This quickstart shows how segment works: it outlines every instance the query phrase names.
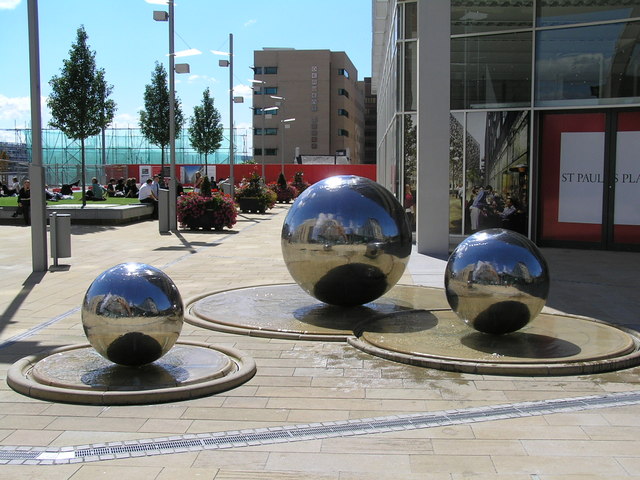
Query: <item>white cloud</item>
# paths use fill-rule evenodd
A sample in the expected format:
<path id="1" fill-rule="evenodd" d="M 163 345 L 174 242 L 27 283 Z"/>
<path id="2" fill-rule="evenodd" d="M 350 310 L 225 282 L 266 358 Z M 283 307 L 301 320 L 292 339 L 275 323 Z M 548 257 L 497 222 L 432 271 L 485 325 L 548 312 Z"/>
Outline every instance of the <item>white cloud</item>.
<path id="1" fill-rule="evenodd" d="M 253 91 L 252 87 L 247 85 L 241 84 L 240 84 L 233 87 L 234 96 L 235 95 L 246 97 L 252 97 L 253 93 Z"/>
<path id="2" fill-rule="evenodd" d="M 210 83 L 218 83 L 218 81 L 216 78 L 205 75 L 204 75 L 193 74 L 188 77 L 188 82 L 191 83 L 199 82 Z"/>
<path id="3" fill-rule="evenodd" d="M 21 2 L 21 0 L 0 0 L 0 9 L 15 9 Z"/>
<path id="4" fill-rule="evenodd" d="M 122 113 L 116 115 L 111 126 L 117 128 L 128 128 L 126 127 L 138 128 L 139 122 L 139 115 L 137 114 Z"/>
<path id="5" fill-rule="evenodd" d="M 30 117 L 30 97 L 20 97 L 10 98 L 0 94 L 0 121 L 7 120 L 19 120 Z"/>
<path id="6" fill-rule="evenodd" d="M 244 23 L 244 27 L 249 27 L 257 23 L 257 20 L 253 19 L 251 19 Z"/>

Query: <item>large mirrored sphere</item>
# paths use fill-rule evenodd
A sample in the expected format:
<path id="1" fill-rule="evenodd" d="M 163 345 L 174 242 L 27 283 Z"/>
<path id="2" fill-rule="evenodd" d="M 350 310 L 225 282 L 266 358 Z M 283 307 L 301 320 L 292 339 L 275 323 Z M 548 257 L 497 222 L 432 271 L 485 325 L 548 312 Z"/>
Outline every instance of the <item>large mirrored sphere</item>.
<path id="1" fill-rule="evenodd" d="M 378 298 L 394 286 L 403 274 L 411 252 L 411 231 L 404 209 L 389 191 L 374 181 L 358 176 L 335 176 L 323 180 L 306 189 L 294 202 L 284 222 L 281 239 L 284 260 L 293 279 L 308 293 L 322 302 L 335 305 L 350 306 L 365 304 Z"/>
<path id="2" fill-rule="evenodd" d="M 154 362 L 170 350 L 177 340 L 182 329 L 184 312 L 183 302 L 176 286 L 168 276 L 157 268 L 141 263 L 125 263 L 114 266 L 98 276 L 87 290 L 81 309 L 83 327 L 90 344 L 105 358 L 120 365 L 139 366 Z"/>
<path id="3" fill-rule="evenodd" d="M 453 311 L 465 322 L 477 331 L 494 334 L 503 334 L 516 331 L 528 324 L 544 307 L 549 292 L 549 276 L 547 264 L 538 248 L 526 237 L 513 231 L 501 229 L 491 229 L 478 232 L 465 239 L 454 251 L 448 261 L 445 273 L 445 285 L 447 299 Z"/>

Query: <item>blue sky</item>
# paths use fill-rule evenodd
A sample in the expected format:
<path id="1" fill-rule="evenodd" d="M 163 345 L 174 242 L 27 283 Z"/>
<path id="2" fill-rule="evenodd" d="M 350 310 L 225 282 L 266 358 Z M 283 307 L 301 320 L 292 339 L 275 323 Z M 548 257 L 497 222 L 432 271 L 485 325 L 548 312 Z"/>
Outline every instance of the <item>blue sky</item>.
<path id="1" fill-rule="evenodd" d="M 251 127 L 251 87 L 253 51 L 268 47 L 283 47 L 301 49 L 326 49 L 346 52 L 358 70 L 358 80 L 371 75 L 371 0 L 178 0 L 175 9 L 175 51 L 198 49 L 203 54 L 179 59 L 178 63 L 190 63 L 191 74 L 176 75 L 176 89 L 186 117 L 191 116 L 195 105 L 200 103 L 204 89 L 209 87 L 226 129 L 229 121 L 229 70 L 218 66 L 218 60 L 229 57 L 212 55 L 211 50 L 229 52 L 229 33 L 234 35 L 234 96 L 245 96 L 245 104 L 235 104 L 234 119 L 235 127 Z M 58 74 L 76 36 L 76 29 L 84 24 L 90 48 L 96 52 L 97 67 L 105 69 L 107 81 L 114 87 L 111 98 L 117 103 L 115 125 L 137 127 L 139 110 L 143 108 L 143 93 L 146 84 L 150 83 L 155 61 L 163 62 L 168 69 L 168 22 L 155 22 L 152 17 L 153 10 L 166 10 L 165 6 L 154 4 L 158 0 L 39 0 L 38 5 L 40 46 L 41 92 L 44 98 L 50 93 L 49 79 Z M 24 128 L 30 124 L 28 33 L 27 0 L 0 0 L 0 58 L 3 64 L 0 79 L 0 129 Z M 43 127 L 50 118 L 43 98 Z M 7 138 L 0 130 L 0 140 L 13 140 L 13 134 Z"/>

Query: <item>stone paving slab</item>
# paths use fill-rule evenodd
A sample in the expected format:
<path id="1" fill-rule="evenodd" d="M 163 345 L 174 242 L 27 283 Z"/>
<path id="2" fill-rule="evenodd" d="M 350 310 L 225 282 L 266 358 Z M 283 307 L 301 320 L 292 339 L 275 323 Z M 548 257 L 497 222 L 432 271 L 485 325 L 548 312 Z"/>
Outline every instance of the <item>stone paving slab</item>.
<path id="1" fill-rule="evenodd" d="M 20 395 L 0 381 L 0 448 L 52 448 L 56 450 L 121 442 L 143 442 L 152 439 L 320 423 L 508 405 L 521 402 L 548 401 L 639 390 L 639 368 L 592 375 L 534 378 L 453 373 L 400 364 L 368 355 L 342 343 L 255 338 L 189 327 L 183 332 L 190 341 L 214 343 L 240 349 L 255 358 L 258 373 L 242 387 L 213 396 L 155 406 L 93 407 L 45 402 Z M 628 479 L 640 477 L 640 451 L 614 448 L 624 442 L 634 445 L 640 405 L 620 405 L 565 413 L 549 411 L 539 416 L 490 419 L 480 422 L 263 445 L 196 451 L 166 451 L 151 455 L 133 454 L 126 458 L 106 455 L 90 462 L 32 465 L 27 461 L 5 462 L 0 467 L 4 478 L 152 478 L 271 479 L 292 478 L 350 480 L 363 479 L 535 479 Z M 43 274 L 31 274 L 30 229 L 20 226 L 0 226 L 0 370 L 4 378 L 10 365 L 24 356 L 42 352 L 54 347 L 85 342 L 78 307 L 89 284 L 99 273 L 123 261 L 142 261 L 163 269 L 174 281 L 184 298 L 231 288 L 292 282 L 281 257 L 279 235 L 288 206 L 279 206 L 265 215 L 242 215 L 233 232 L 180 232 L 160 236 L 156 221 L 120 226 L 72 226 L 72 258 L 62 260 L 67 269 Z M 553 277 L 547 310 L 587 316 L 639 330 L 640 297 L 636 294 L 640 254 L 624 252 L 590 252 L 558 249 L 543 249 Z M 414 252 L 407 271 L 399 283 L 439 287 L 446 260 L 426 257 Z M 56 320 L 40 329 L 44 322 Z"/>

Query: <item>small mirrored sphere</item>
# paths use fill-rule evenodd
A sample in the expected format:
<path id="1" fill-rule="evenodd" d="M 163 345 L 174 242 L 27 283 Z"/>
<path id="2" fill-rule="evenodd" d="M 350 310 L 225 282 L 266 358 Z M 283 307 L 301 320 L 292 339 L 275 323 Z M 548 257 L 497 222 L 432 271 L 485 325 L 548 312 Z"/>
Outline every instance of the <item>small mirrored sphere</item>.
<path id="1" fill-rule="evenodd" d="M 138 366 L 151 363 L 160 358 L 173 347 L 179 336 L 183 325 L 184 309 L 182 299 L 174 282 L 161 270 L 142 263 L 124 263 L 115 266 L 102 273 L 92 282 L 85 295 L 81 309 L 83 329 L 88 340 L 95 350 L 108 360 L 121 365 Z"/>
<path id="2" fill-rule="evenodd" d="M 369 179 L 357 176 L 334 176 L 313 184 L 298 197 L 292 206 L 284 222 L 281 237 L 283 257 L 289 271 L 295 281 L 308 293 L 322 302 L 343 306 L 352 306 L 365 304 L 381 296 L 394 286 L 403 274 L 411 252 L 412 239 L 410 227 L 404 209 L 392 194 L 381 185 Z"/>
<path id="3" fill-rule="evenodd" d="M 536 245 L 521 234 L 506 229 L 490 229 L 478 232 L 470 236 L 460 243 L 449 258 L 445 272 L 445 284 L 447 300 L 453 311 L 465 322 L 477 331 L 494 334 L 504 334 L 519 330 L 540 313 L 546 302 L 549 289 L 549 275 L 547 263 Z"/>

